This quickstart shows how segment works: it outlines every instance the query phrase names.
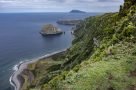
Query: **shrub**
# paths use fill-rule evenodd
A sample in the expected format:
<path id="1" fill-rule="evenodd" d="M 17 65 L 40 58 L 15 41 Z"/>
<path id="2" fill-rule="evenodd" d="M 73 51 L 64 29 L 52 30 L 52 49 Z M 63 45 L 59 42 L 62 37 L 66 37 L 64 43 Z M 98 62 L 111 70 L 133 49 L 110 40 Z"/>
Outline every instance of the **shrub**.
<path id="1" fill-rule="evenodd" d="M 128 26 L 124 28 L 123 32 L 122 32 L 124 36 L 130 37 L 131 35 L 135 35 L 136 31 L 136 27 L 132 24 L 134 23 L 129 23 L 129 25 Z"/>
<path id="2" fill-rule="evenodd" d="M 114 33 L 114 29 L 108 27 L 104 29 L 104 32 L 108 35 L 110 35 Z"/>
<path id="3" fill-rule="evenodd" d="M 116 35 L 114 34 L 112 38 L 113 45 L 114 44 L 118 42 L 118 39 Z"/>
<path id="4" fill-rule="evenodd" d="M 73 71 L 78 72 L 78 70 L 79 70 L 81 66 L 80 65 L 76 65 L 73 69 Z"/>

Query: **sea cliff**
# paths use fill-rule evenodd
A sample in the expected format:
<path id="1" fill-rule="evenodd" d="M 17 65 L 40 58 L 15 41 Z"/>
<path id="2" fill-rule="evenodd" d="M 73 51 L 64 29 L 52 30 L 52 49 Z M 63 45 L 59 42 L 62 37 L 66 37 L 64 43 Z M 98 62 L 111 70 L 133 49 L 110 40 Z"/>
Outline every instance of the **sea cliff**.
<path id="1" fill-rule="evenodd" d="M 51 64 L 50 63 L 50 62 L 43 61 L 39 61 L 31 64 L 27 67 L 33 74 L 35 78 L 32 82 L 32 84 L 28 82 L 22 85 L 26 88 L 21 88 L 21 90 L 135 90 L 136 88 L 136 21 L 136 1 L 134 0 L 125 0 L 124 5 L 120 7 L 120 11 L 117 13 L 107 13 L 101 16 L 97 16 L 86 18 L 77 30 L 74 31 L 75 38 L 73 41 L 73 45 L 62 55 L 58 56 L 54 58 L 55 62 L 50 68 L 45 67 Z"/>

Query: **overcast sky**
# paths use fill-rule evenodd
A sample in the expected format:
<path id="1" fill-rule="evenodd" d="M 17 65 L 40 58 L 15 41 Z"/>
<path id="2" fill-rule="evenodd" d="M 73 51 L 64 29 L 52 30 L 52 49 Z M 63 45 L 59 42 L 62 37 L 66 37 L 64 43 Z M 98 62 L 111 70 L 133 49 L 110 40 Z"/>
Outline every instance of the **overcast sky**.
<path id="1" fill-rule="evenodd" d="M 65 12 L 69 11 L 73 9 L 84 10 L 82 11 L 93 12 L 113 12 L 118 11 L 119 7 L 123 2 L 123 0 L 0 0 L 0 12 Z"/>

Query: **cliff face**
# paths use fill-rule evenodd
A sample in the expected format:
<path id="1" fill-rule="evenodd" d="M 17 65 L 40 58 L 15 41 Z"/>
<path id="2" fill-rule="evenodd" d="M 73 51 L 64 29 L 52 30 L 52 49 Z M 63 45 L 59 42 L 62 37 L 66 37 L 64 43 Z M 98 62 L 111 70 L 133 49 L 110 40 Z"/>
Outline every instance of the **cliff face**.
<path id="1" fill-rule="evenodd" d="M 125 0 L 124 5 L 122 6 L 120 6 L 120 10 L 119 14 L 122 16 L 127 16 L 127 14 L 134 14 L 136 11 L 136 7 L 135 6 L 136 4 L 136 0 Z"/>
<path id="2" fill-rule="evenodd" d="M 37 81 L 35 85 L 32 86 L 34 87 L 27 87 L 31 90 L 31 89 L 42 90 L 77 90 L 135 90 L 136 88 L 136 4 L 135 0 L 125 0 L 124 4 L 120 9 L 119 13 L 108 13 L 101 16 L 90 17 L 86 19 L 75 32 L 75 40 L 73 41 L 73 45 L 63 56 L 54 58 L 57 60 L 64 61 L 60 64 L 56 65 L 49 69 L 50 70 L 47 75 L 42 74 L 42 72 L 34 70 L 33 71 L 35 74 L 39 72 L 42 77 L 43 78 L 37 79 L 40 77 L 36 76 Z M 41 67 L 37 67 L 37 69 L 39 68 Z"/>

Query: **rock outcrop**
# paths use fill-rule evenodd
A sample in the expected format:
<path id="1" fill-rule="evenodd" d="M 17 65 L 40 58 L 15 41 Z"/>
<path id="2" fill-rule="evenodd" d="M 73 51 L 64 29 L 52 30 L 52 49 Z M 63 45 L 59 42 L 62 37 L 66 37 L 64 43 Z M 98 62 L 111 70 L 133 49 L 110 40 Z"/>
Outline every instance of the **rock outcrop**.
<path id="1" fill-rule="evenodd" d="M 44 26 L 40 33 L 43 35 L 56 35 L 64 33 L 60 30 L 60 29 L 55 26 L 51 24 L 48 24 Z"/>

